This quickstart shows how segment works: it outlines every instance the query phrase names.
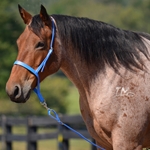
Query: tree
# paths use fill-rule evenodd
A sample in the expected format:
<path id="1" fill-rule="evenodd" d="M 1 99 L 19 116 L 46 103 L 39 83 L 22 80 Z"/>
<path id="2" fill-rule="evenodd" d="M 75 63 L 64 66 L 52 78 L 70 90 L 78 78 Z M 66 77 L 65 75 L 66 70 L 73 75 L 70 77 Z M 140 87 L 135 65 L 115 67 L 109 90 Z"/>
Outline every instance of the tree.
<path id="1" fill-rule="evenodd" d="M 11 68 L 17 52 L 16 42 L 15 42 L 20 33 L 22 29 L 22 27 L 18 22 L 17 18 L 18 14 L 14 10 L 14 6 L 15 2 L 10 0 L 6 0 L 1 2 L 0 17 L 1 18 L 0 21 L 0 58 L 1 59 L 0 66 L 0 98 L 6 96 L 5 91 L 5 85 L 9 75 Z"/>

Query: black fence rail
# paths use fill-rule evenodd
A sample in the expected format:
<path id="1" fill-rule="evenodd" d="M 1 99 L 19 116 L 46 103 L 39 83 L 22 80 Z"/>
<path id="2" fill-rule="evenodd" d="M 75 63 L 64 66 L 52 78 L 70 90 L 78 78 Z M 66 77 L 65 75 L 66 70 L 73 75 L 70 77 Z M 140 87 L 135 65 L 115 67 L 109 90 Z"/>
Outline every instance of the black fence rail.
<path id="1" fill-rule="evenodd" d="M 35 117 L 19 118 L 3 116 L 0 119 L 0 124 L 2 129 L 2 133 L 0 135 L 0 139 L 2 143 L 3 147 L 2 150 L 12 150 L 12 143 L 15 141 L 22 141 L 27 142 L 27 150 L 38 150 L 37 143 L 40 140 L 54 139 L 57 139 L 58 143 L 58 150 L 69 150 L 69 140 L 72 139 L 79 139 L 80 137 L 76 134 L 69 130 L 65 127 L 59 124 L 53 119 L 49 117 Z M 61 121 L 66 124 L 70 126 L 77 131 L 81 133 L 85 137 L 94 141 L 90 136 L 86 128 L 81 116 L 77 115 L 75 116 L 60 116 Z M 12 129 L 12 128 L 18 126 L 23 126 L 27 129 L 25 134 L 13 134 Z M 49 128 L 50 130 L 49 132 L 43 133 L 38 133 L 38 128 Z M 91 145 L 91 150 L 96 150 L 96 148 L 95 147 Z"/>

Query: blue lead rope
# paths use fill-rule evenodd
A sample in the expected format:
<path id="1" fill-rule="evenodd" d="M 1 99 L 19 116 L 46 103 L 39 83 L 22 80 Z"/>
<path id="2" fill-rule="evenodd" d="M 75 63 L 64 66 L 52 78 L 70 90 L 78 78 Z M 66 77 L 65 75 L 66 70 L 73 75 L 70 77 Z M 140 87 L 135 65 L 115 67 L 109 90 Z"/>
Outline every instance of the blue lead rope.
<path id="1" fill-rule="evenodd" d="M 64 126 L 70 130 L 72 131 L 83 139 L 88 142 L 92 145 L 98 148 L 98 149 L 105 150 L 105 149 L 96 144 L 88 139 L 80 133 L 75 130 L 66 124 L 61 121 L 57 113 L 52 109 L 48 108 L 46 102 L 42 103 L 41 103 L 47 110 L 48 111 L 48 115 L 55 120 L 60 124 Z"/>
<path id="2" fill-rule="evenodd" d="M 35 89 L 34 87 L 34 91 L 37 95 L 39 99 L 41 104 L 47 109 L 48 113 L 49 116 L 54 119 L 59 123 L 72 131 L 78 135 L 86 141 L 88 142 L 99 149 L 104 150 L 105 150 L 105 149 L 97 145 L 91 141 L 75 130 L 69 126 L 63 123 L 60 119 L 58 115 L 54 110 L 47 107 L 47 104 L 44 99 L 40 91 L 40 81 L 39 74 L 37 74 L 41 71 L 42 73 L 45 67 L 46 63 L 53 51 L 53 46 L 55 34 L 55 27 L 53 18 L 51 16 L 52 22 L 52 39 L 50 45 L 50 50 L 48 52 L 46 57 L 45 58 L 36 70 L 35 70 L 31 67 L 23 62 L 22 62 L 18 60 L 17 59 L 14 63 L 14 65 L 19 65 L 25 68 L 30 71 L 30 72 L 36 76 L 37 80 L 37 85 Z"/>

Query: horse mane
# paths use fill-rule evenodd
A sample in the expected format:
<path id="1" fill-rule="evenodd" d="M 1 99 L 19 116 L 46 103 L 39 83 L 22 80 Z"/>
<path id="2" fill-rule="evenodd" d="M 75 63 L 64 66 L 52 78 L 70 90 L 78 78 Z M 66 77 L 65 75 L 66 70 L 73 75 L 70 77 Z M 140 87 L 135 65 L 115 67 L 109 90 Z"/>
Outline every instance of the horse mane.
<path id="1" fill-rule="evenodd" d="M 100 69 L 105 69 L 106 64 L 110 66 L 117 71 L 122 66 L 123 66 L 128 69 L 134 71 L 135 67 L 139 69 L 143 70 L 144 63 L 141 58 L 139 52 L 143 53 L 149 60 L 149 55 L 148 50 L 143 41 L 142 36 L 150 40 L 150 36 L 147 34 L 124 30 L 117 28 L 113 26 L 100 21 L 96 21 L 91 19 L 85 18 L 80 18 L 62 15 L 52 15 L 56 22 L 58 30 L 62 43 L 67 47 L 72 46 L 74 50 L 74 53 L 80 55 L 81 59 L 85 61 L 88 64 L 97 66 Z M 39 16 L 34 16 L 31 25 L 31 27 L 34 28 L 34 31 L 38 32 L 37 28 L 43 27 L 42 26 L 40 22 Z"/>

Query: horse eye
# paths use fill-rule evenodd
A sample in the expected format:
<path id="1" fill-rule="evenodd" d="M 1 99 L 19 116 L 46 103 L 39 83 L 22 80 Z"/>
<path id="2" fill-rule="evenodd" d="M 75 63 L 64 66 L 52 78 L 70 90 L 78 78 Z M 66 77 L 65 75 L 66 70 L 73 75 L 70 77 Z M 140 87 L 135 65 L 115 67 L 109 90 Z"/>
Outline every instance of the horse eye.
<path id="1" fill-rule="evenodd" d="M 44 47 L 44 43 L 42 42 L 38 42 L 36 46 L 37 49 L 42 49 Z"/>

